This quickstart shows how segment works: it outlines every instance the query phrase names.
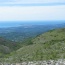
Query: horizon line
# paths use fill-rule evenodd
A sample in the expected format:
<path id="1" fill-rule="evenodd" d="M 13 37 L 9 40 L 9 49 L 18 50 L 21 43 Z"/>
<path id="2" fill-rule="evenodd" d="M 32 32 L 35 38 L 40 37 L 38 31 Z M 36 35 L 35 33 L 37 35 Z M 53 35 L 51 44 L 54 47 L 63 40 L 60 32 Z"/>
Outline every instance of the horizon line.
<path id="1" fill-rule="evenodd" d="M 65 5 L 65 3 L 34 3 L 32 4 L 0 4 L 0 6 L 54 6 L 61 5 Z"/>
<path id="2" fill-rule="evenodd" d="M 35 20 L 23 21 L 15 21 L 11 20 L 13 21 L 0 21 L 0 23 L 7 22 L 42 22 L 51 21 L 49 22 L 53 21 L 51 22 L 58 21 L 65 21 L 65 20 Z"/>

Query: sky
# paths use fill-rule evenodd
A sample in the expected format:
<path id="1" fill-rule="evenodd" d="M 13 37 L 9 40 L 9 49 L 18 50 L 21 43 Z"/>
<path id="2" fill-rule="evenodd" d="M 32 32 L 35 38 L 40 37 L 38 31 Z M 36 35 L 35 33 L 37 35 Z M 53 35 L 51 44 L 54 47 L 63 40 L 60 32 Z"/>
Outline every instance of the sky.
<path id="1" fill-rule="evenodd" d="M 56 20 L 65 20 L 65 0 L 0 0 L 0 22 L 7 21 L 41 21 Z"/>

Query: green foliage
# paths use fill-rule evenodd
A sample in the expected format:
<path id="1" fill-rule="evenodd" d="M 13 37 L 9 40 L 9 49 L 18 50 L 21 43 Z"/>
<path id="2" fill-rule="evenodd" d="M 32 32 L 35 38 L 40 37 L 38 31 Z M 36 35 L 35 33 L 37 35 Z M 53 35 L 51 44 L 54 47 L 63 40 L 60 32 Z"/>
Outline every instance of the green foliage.
<path id="1" fill-rule="evenodd" d="M 0 38 L 0 58 L 2 58 L 7 57 L 8 53 L 9 55 L 11 51 L 12 52 L 18 49 L 19 48 L 20 48 L 19 44 L 15 42 L 13 42 L 9 40 L 5 39 L 1 37 Z"/>
<path id="2" fill-rule="evenodd" d="M 37 38 L 32 39 L 28 39 L 25 41 L 19 44 L 23 47 L 17 50 L 18 51 L 11 52 L 9 58 L 8 56 L 8 60 L 4 59 L 5 61 L 14 62 L 12 61 L 16 62 L 29 61 L 34 61 L 38 60 L 36 61 L 41 60 L 47 60 L 54 59 L 52 60 L 63 58 L 65 58 L 65 29 L 56 29 L 58 30 L 54 30 L 50 32 L 50 31 L 36 37 Z"/>

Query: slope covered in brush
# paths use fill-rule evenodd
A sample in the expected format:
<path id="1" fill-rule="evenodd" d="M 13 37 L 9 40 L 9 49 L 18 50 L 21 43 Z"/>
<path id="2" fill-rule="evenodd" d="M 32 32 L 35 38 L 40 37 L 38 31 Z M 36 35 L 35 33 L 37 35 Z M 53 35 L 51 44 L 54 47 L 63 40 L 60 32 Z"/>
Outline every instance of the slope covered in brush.
<path id="1" fill-rule="evenodd" d="M 9 54 L 9 53 L 18 49 L 19 47 L 20 46 L 16 43 L 8 40 L 1 37 L 0 38 L 0 58 L 5 57 L 5 55 Z"/>
<path id="2" fill-rule="evenodd" d="M 15 62 L 28 61 L 40 60 L 44 60 L 55 59 L 65 58 L 65 28 L 61 29 L 52 30 L 40 35 L 35 38 L 31 40 L 32 44 L 30 43 L 29 45 L 25 46 L 24 46 L 15 52 L 13 53 L 11 53 L 11 55 L 12 56 L 8 57 L 12 59 L 8 60 L 13 62 L 14 61 Z"/>

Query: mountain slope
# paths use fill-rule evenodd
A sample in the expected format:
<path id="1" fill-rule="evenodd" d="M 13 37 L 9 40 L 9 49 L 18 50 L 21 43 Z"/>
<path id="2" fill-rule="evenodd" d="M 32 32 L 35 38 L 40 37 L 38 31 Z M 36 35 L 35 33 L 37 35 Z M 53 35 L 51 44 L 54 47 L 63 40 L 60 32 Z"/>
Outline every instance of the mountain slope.
<path id="1" fill-rule="evenodd" d="M 30 41 L 34 44 L 31 44 L 27 46 L 25 46 L 16 51 L 17 52 L 11 53 L 11 57 L 10 55 L 9 60 L 10 58 L 12 59 L 8 61 L 10 61 L 14 62 L 12 61 L 16 62 L 27 61 L 39 60 L 43 60 L 56 59 L 65 58 L 65 28 L 61 29 L 52 30 L 50 31 L 40 35 Z"/>
<path id="2" fill-rule="evenodd" d="M 0 38 L 0 58 L 3 57 L 5 57 L 5 55 L 9 54 L 9 53 L 18 49 L 19 45 L 16 43 L 8 40 L 1 37 Z"/>

